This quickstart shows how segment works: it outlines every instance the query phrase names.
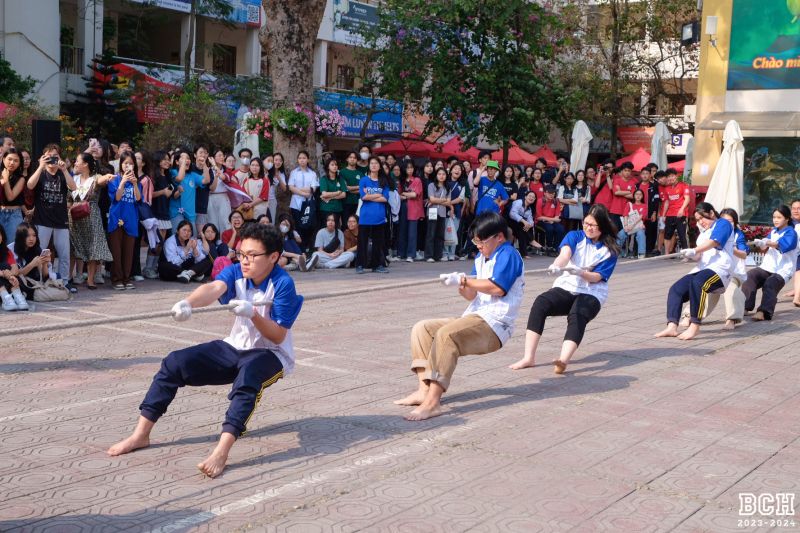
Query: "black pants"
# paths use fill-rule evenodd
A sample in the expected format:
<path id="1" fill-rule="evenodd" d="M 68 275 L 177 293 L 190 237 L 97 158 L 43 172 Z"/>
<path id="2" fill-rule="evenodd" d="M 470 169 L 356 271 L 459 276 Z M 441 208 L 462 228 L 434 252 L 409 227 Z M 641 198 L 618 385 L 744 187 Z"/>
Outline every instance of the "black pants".
<path id="1" fill-rule="evenodd" d="M 438 216 L 436 220 L 426 219 L 425 259 L 433 258 L 437 261 L 441 260 L 443 254 L 445 229 L 447 217 Z"/>
<path id="2" fill-rule="evenodd" d="M 779 292 L 784 287 L 785 283 L 783 277 L 777 274 L 769 272 L 759 267 L 751 270 L 747 273 L 747 279 L 742 286 L 742 290 L 746 298 L 745 303 L 745 311 L 752 311 L 755 307 L 757 290 L 762 288 L 762 294 L 761 305 L 756 309 L 764 314 L 765 319 L 770 320 L 773 316 Z"/>
<path id="3" fill-rule="evenodd" d="M 158 268 L 158 273 L 161 280 L 166 281 L 176 281 L 179 274 L 186 270 L 190 270 L 194 271 L 196 276 L 205 275 L 209 275 L 212 268 L 212 262 L 209 256 L 207 256 L 199 262 L 195 262 L 194 258 L 188 258 L 182 265 L 178 266 L 168 261 L 164 260 L 160 261 Z"/>
<path id="4" fill-rule="evenodd" d="M 688 248 L 686 218 L 685 217 L 667 216 L 665 222 L 665 239 L 668 240 L 672 238 L 675 233 L 677 233 L 678 242 L 681 249 Z"/>
<path id="5" fill-rule="evenodd" d="M 355 215 L 357 208 L 357 204 L 351 204 L 345 203 L 343 204 L 342 221 L 343 227 L 347 227 L 346 226 L 347 221 L 351 215 Z M 344 228 L 339 228 L 342 229 Z"/>
<path id="6" fill-rule="evenodd" d="M 134 238 L 134 249 L 132 259 L 131 276 L 142 276 L 141 259 L 141 244 L 143 236 L 146 236 L 146 230 L 140 222 L 138 236 Z"/>
<path id="7" fill-rule="evenodd" d="M 301 228 L 300 222 L 301 218 L 301 211 L 297 209 L 290 209 L 294 222 L 295 229 L 301 237 L 302 242 L 301 247 L 303 252 L 306 253 L 313 244 L 312 240 L 315 226 L 313 222 L 309 228 Z"/>
<path id="8" fill-rule="evenodd" d="M 690 322 L 696 324 L 701 324 L 701 318 L 705 313 L 708 303 L 707 299 L 708 293 L 717 292 L 725 287 L 719 275 L 710 269 L 705 269 L 695 273 L 685 275 L 672 285 L 668 294 L 667 309 L 667 322 L 678 324 L 682 313 L 683 304 L 688 300 L 690 304 Z"/>
<path id="9" fill-rule="evenodd" d="M 140 407 L 141 415 L 154 423 L 166 412 L 178 389 L 186 385 L 195 386 L 233 384 L 229 397 L 230 403 L 222 428 L 223 432 L 231 433 L 236 439 L 245 433 L 247 424 L 260 400 L 263 390 L 283 377 L 283 365 L 272 351 L 264 349 L 238 350 L 223 341 L 214 341 L 172 352 L 164 359 Z"/>
<path id="10" fill-rule="evenodd" d="M 654 251 L 656 247 L 658 230 L 658 222 L 652 222 L 648 220 L 645 223 L 646 247 L 646 252 Z"/>
<path id="11" fill-rule="evenodd" d="M 522 224 L 514 220 L 510 220 L 510 225 L 517 243 L 518 249 L 521 256 L 526 257 L 527 253 L 527 249 L 533 239 L 533 228 L 527 231 L 525 231 Z"/>
<path id="12" fill-rule="evenodd" d="M 462 217 L 459 226 L 459 243 L 456 252 L 457 255 L 462 256 L 467 256 L 471 246 L 473 248 L 475 247 L 471 242 L 469 234 L 470 227 L 475 217 L 470 212 L 468 215 L 464 215 L 462 210 Z"/>
<path id="13" fill-rule="evenodd" d="M 567 329 L 564 337 L 564 341 L 572 341 L 579 345 L 584 335 L 587 324 L 596 317 L 602 306 L 596 297 L 585 294 L 573 294 L 563 289 L 555 287 L 537 296 L 532 306 L 528 321 L 527 329 L 540 335 L 543 331 L 546 318 L 552 316 L 567 316 Z"/>
<path id="14" fill-rule="evenodd" d="M 385 245 L 384 241 L 385 237 L 385 223 L 378 225 L 359 225 L 358 241 L 356 259 L 356 267 L 369 268 L 375 269 L 380 266 L 385 266 L 386 256 Z M 370 239 L 372 243 L 370 250 Z"/>

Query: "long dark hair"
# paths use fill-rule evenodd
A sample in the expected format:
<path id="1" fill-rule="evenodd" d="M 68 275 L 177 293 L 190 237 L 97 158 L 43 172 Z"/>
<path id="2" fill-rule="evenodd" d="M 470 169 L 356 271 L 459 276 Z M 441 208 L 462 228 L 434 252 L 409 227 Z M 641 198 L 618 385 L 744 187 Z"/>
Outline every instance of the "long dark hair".
<path id="1" fill-rule="evenodd" d="M 370 156 L 367 163 L 367 175 L 371 177 L 371 172 L 369 169 L 370 163 L 374 160 L 378 162 L 379 166 L 378 174 L 378 178 L 379 184 L 381 188 L 386 188 L 390 187 L 390 181 L 383 168 L 383 164 L 381 164 L 380 159 L 376 156 Z"/>
<path id="2" fill-rule="evenodd" d="M 259 173 L 255 178 L 259 179 L 263 179 L 265 176 L 265 168 L 262 159 L 258 157 L 253 157 L 255 158 L 251 158 L 250 163 L 257 162 L 259 165 Z"/>
<path id="3" fill-rule="evenodd" d="M 183 227 L 188 225 L 192 231 L 190 238 L 193 236 L 194 232 L 193 224 L 185 219 L 178 223 L 177 228 L 175 228 L 174 233 L 175 240 L 178 245 L 182 246 L 185 243 L 181 243 L 179 235 L 180 231 Z"/>
<path id="4" fill-rule="evenodd" d="M 606 207 L 601 204 L 596 204 L 591 206 L 586 216 L 592 216 L 595 220 L 601 233 L 600 239 L 605 247 L 614 255 L 618 255 L 620 251 L 620 247 L 617 243 L 617 236 L 618 230 L 610 218 Z"/>
<path id="5" fill-rule="evenodd" d="M 17 226 L 15 237 L 15 253 L 19 259 L 23 259 L 25 264 L 29 263 L 33 258 L 41 254 L 41 248 L 37 230 L 35 226 L 24 222 Z M 36 236 L 36 241 L 32 247 L 27 248 L 26 244 L 28 233 L 31 229 Z"/>
<path id="6" fill-rule="evenodd" d="M 133 167 L 134 176 L 138 177 L 138 164 L 134 153 L 129 151 L 121 152 L 119 159 L 119 174 L 121 177 L 124 173 L 122 167 L 124 160 L 130 159 L 132 163 Z"/>
<path id="7" fill-rule="evenodd" d="M 790 226 L 792 221 L 791 212 L 790 208 L 783 204 L 775 208 L 772 213 L 778 212 L 787 220 L 787 224 Z"/>
<path id="8" fill-rule="evenodd" d="M 93 176 L 97 174 L 98 168 L 98 163 L 91 153 L 87 152 L 84 152 L 78 155 L 81 159 L 88 167 L 89 175 Z"/>
<path id="9" fill-rule="evenodd" d="M 10 148 L 5 151 L 0 159 L 0 172 L 5 169 L 5 165 L 4 161 L 6 156 L 12 154 L 17 155 L 19 162 L 18 168 L 10 175 L 11 180 L 9 185 L 14 186 L 18 181 L 18 179 L 23 177 L 23 172 L 24 162 L 22 157 L 21 152 L 14 148 Z"/>
<path id="10" fill-rule="evenodd" d="M 695 208 L 695 213 L 700 215 L 704 218 L 709 219 L 715 218 L 719 218 L 721 214 L 717 212 L 713 205 L 707 202 L 699 202 Z"/>
<path id="11" fill-rule="evenodd" d="M 740 229 L 739 217 L 737 211 L 732 208 L 726 208 L 722 210 L 718 213 L 722 216 L 726 215 L 730 216 L 733 220 L 734 229 Z"/>
<path id="12" fill-rule="evenodd" d="M 278 170 L 285 175 L 285 159 L 282 153 L 278 152 L 272 153 L 273 161 L 273 167 L 267 170 L 267 175 L 271 183 L 276 184 L 275 180 Z M 275 156 L 280 156 L 281 160 L 281 165 L 279 169 L 275 161 Z"/>

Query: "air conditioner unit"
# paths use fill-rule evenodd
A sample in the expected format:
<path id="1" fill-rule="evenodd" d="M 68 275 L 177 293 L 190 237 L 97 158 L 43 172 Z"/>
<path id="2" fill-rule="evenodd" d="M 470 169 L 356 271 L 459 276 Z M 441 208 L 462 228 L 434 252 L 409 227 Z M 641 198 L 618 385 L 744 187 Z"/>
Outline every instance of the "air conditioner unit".
<path id="1" fill-rule="evenodd" d="M 684 108 L 684 121 L 688 123 L 696 123 L 697 105 L 685 105 Z"/>

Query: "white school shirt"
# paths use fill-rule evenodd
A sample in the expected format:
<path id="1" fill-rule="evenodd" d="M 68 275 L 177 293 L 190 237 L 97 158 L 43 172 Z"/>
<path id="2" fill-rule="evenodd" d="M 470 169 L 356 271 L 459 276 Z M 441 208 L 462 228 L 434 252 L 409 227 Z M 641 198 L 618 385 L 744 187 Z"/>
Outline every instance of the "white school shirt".
<path id="1" fill-rule="evenodd" d="M 295 359 L 291 329 L 302 307 L 303 297 L 296 293 L 293 280 L 285 270 L 276 265 L 268 277 L 259 285 L 255 286 L 252 280 L 245 279 L 242 274 L 241 265 L 237 264 L 228 267 L 218 274 L 215 280 L 225 282 L 228 290 L 218 300 L 224 305 L 235 299 L 256 302 L 272 299 L 272 306 L 255 306 L 255 312 L 262 316 L 266 316 L 288 330 L 283 343 L 276 344 L 261 335 L 250 319 L 237 316 L 228 337 L 223 340 L 237 350 L 264 349 L 271 351 L 281 362 L 285 376 L 293 372 Z"/>
<path id="2" fill-rule="evenodd" d="M 798 253 L 798 234 L 792 226 L 788 226 L 782 230 L 772 229 L 768 239 L 778 243 L 778 248 L 768 248 L 765 254 L 760 267 L 767 272 L 778 274 L 787 282 L 792 278 L 796 268 L 796 260 Z"/>
<path id="3" fill-rule="evenodd" d="M 555 280 L 553 287 L 561 288 L 573 294 L 584 294 L 593 296 L 603 305 L 608 297 L 608 281 L 614 270 L 617 262 L 617 255 L 613 254 L 601 241 L 595 243 L 581 230 L 569 232 L 564 238 L 561 244 L 560 249 L 566 246 L 570 248 L 572 252 L 568 266 L 572 265 L 587 271 L 595 272 L 601 274 L 601 281 L 592 284 L 581 277 L 565 272 Z"/>
<path id="4" fill-rule="evenodd" d="M 185 251 L 183 246 L 179 246 L 176 235 L 172 235 L 164 242 L 164 255 L 168 262 L 180 267 L 188 258 L 193 257 L 196 263 L 202 261 L 206 256 L 201 242 L 198 240 L 198 254 L 196 257 L 193 250 Z"/>
<path id="5" fill-rule="evenodd" d="M 747 278 L 746 260 L 733 255 L 732 255 L 733 266 L 731 270 L 731 277 L 737 279 L 743 283 Z M 746 241 L 746 237 L 740 229 L 734 229 L 734 250 L 749 252 L 749 247 Z"/>
<path id="6" fill-rule="evenodd" d="M 733 252 L 736 236 L 732 225 L 728 220 L 720 218 L 716 220 L 712 226 L 698 235 L 695 245 L 700 246 L 711 240 L 720 243 L 715 247 L 703 252 L 697 260 L 697 264 L 689 273 L 693 274 L 709 268 L 719 276 L 724 286 L 727 287 L 734 267 Z"/>
<path id="7" fill-rule="evenodd" d="M 514 323 L 516 319 L 524 292 L 523 261 L 517 250 L 509 242 L 504 242 L 493 253 L 487 260 L 481 253 L 475 260 L 474 267 L 472 273 L 478 279 L 490 280 L 505 291 L 505 296 L 494 296 L 479 292 L 470 304 L 462 316 L 473 314 L 480 316 L 491 328 L 500 341 L 501 345 L 505 344 L 513 333 Z"/>
<path id="8" fill-rule="evenodd" d="M 316 173 L 314 171 L 307 167 L 305 171 L 301 170 L 299 166 L 292 170 L 288 181 L 288 185 L 303 189 L 304 188 L 318 188 L 319 184 Z M 300 195 L 292 194 L 290 204 L 290 208 L 293 209 L 300 210 L 306 198 Z"/>

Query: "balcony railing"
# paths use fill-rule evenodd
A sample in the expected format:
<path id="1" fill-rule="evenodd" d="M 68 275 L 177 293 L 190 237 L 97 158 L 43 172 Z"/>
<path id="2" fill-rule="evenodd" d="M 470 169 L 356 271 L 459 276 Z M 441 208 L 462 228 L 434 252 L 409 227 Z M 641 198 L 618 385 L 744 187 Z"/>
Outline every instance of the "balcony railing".
<path id="1" fill-rule="evenodd" d="M 74 74 L 84 74 L 84 49 L 68 45 L 61 45 L 61 61 L 60 72 Z"/>

